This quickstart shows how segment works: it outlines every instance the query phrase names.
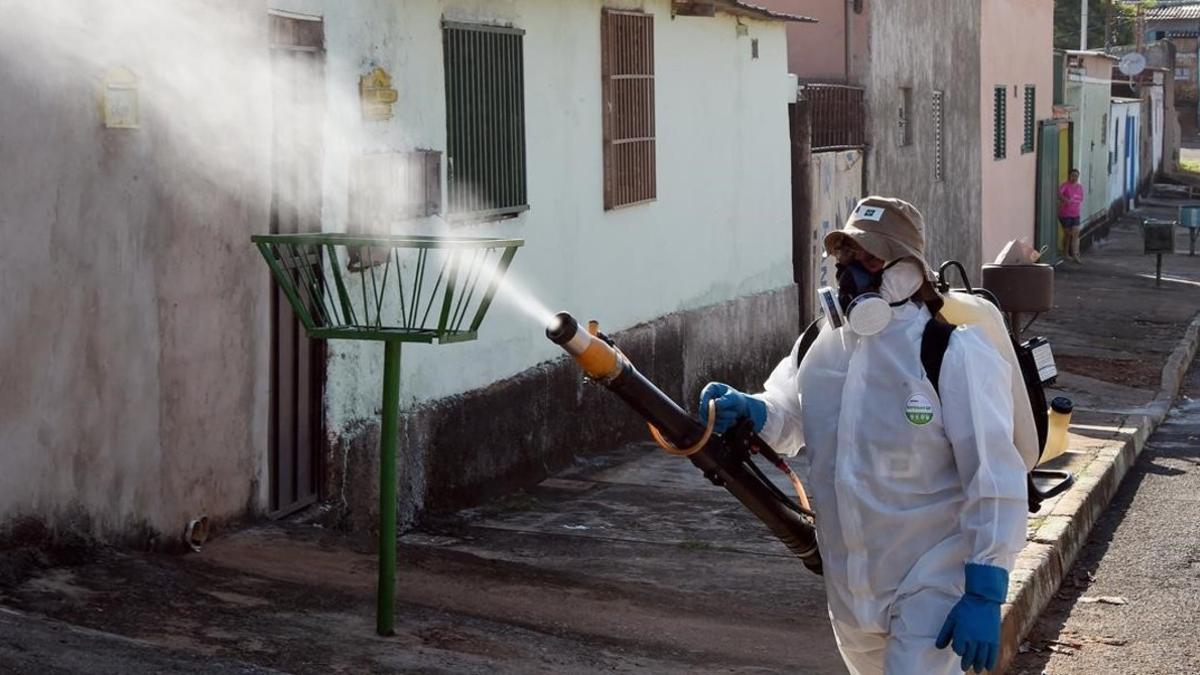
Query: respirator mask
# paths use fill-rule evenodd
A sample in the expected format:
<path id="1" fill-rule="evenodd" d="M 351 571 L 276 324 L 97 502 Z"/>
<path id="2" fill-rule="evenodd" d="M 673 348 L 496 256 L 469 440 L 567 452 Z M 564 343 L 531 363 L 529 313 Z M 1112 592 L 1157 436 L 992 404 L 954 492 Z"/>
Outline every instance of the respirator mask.
<path id="1" fill-rule="evenodd" d="M 918 261 L 903 257 L 878 272 L 873 273 L 857 261 L 836 264 L 838 288 L 824 287 L 818 290 L 818 299 L 830 325 L 836 328 L 846 326 L 855 333 L 862 336 L 874 335 L 882 331 L 891 319 L 893 307 L 902 305 L 918 290 L 925 279 L 924 270 Z"/>

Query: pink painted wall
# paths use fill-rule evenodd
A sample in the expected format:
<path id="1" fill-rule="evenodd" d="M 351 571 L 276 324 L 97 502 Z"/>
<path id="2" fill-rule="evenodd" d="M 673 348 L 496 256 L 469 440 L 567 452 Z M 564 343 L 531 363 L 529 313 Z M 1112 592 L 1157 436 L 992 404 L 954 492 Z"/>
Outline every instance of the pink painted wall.
<path id="1" fill-rule="evenodd" d="M 1050 118 L 1052 113 L 1053 29 L 1053 3 L 1042 0 L 982 0 L 980 42 L 981 69 L 980 102 L 982 157 L 982 261 L 992 261 L 1007 241 L 1024 236 L 1033 242 L 1035 210 L 1036 152 L 1022 153 L 1024 89 L 1027 84 L 1036 86 L 1035 121 Z M 1007 157 L 1001 160 L 993 159 L 993 87 L 1006 85 L 1007 107 Z"/>
<path id="2" fill-rule="evenodd" d="M 860 84 L 867 65 L 868 56 L 867 31 L 870 0 L 863 0 L 861 14 L 849 9 L 849 74 L 847 70 L 846 38 L 847 32 L 846 9 L 853 4 L 848 0 L 755 0 L 755 4 L 779 11 L 802 15 L 817 19 L 819 23 L 791 23 L 788 27 L 788 56 L 789 72 L 797 75 L 801 81 Z"/>

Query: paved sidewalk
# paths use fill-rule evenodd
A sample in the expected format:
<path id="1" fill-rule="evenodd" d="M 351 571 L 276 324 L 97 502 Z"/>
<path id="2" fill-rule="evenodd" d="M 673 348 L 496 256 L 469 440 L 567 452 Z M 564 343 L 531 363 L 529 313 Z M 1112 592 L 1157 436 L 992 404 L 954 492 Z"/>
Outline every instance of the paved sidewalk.
<path id="1" fill-rule="evenodd" d="M 1005 611 L 1002 665 L 1010 661 L 1024 636 L 1055 593 L 1100 514 L 1104 511 L 1150 434 L 1165 417 L 1179 391 L 1183 376 L 1196 353 L 1200 327 L 1200 257 L 1187 256 L 1187 232 L 1177 232 L 1176 249 L 1184 254 L 1165 257 L 1163 286 L 1156 287 L 1153 257 L 1141 255 L 1142 240 L 1138 217 L 1128 216 L 1112 227 L 1108 240 L 1086 252 L 1083 265 L 1063 264 L 1056 273 L 1055 309 L 1030 332 L 1051 338 L 1062 374 L 1051 396 L 1061 393 L 1072 398 L 1076 405 L 1071 432 L 1071 451 L 1047 468 L 1064 468 L 1076 474 L 1076 484 L 1068 493 L 1048 502 L 1030 519 L 1030 540 L 1017 563 Z M 1160 206 L 1141 209 L 1135 216 L 1173 218 L 1178 201 L 1156 200 Z"/>
<path id="2" fill-rule="evenodd" d="M 710 486 L 686 460 L 667 456 L 646 443 L 582 459 L 575 467 L 522 494 L 430 524 L 401 538 L 396 637 L 373 637 L 373 542 L 297 521 L 265 525 L 216 538 L 201 554 L 178 557 L 105 552 L 82 565 L 44 569 L 15 587 L 0 587 L 0 603 L 166 647 L 293 672 L 765 672 L 844 673 L 825 615 L 823 586 L 723 490 Z M 1077 403 L 1072 450 L 1062 462 L 1079 473 L 1078 486 L 1031 519 L 1031 540 L 1016 573 L 1005 620 L 1006 659 L 1049 598 L 1153 426 L 1166 413 L 1195 347 L 1200 309 L 1200 257 L 1174 256 L 1165 263 L 1168 282 L 1155 289 L 1152 258 L 1143 257 L 1135 221 L 1115 225 L 1107 242 L 1087 253 L 1085 265 L 1059 268 L 1055 309 L 1028 332 L 1052 338 L 1063 372 L 1058 386 Z"/>
<path id="3" fill-rule="evenodd" d="M 1167 419 L 1149 439 L 1141 456 L 1125 478 L 1115 499 L 1096 525 L 1078 559 L 1048 608 L 1042 613 L 1009 670 L 1015 675 L 1094 673 L 1141 675 L 1155 673 L 1200 673 L 1200 638 L 1195 625 L 1200 606 L 1200 530 L 1196 528 L 1200 513 L 1200 363 L 1189 371 L 1183 394 Z"/>

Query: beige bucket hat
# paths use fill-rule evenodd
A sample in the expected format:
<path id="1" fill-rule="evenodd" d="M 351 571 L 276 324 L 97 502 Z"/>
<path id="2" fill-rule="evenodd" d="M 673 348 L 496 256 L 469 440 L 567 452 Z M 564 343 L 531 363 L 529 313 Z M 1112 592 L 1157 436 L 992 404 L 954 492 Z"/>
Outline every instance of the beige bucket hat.
<path id="1" fill-rule="evenodd" d="M 925 269 L 926 276 L 931 282 L 936 281 L 936 276 L 924 257 L 925 243 L 923 215 L 912 204 L 896 198 L 869 196 L 859 201 L 841 230 L 830 232 L 824 239 L 824 246 L 827 253 L 833 255 L 843 246 L 846 239 L 850 239 L 871 254 L 889 264 L 901 258 L 912 257 L 918 260 Z"/>

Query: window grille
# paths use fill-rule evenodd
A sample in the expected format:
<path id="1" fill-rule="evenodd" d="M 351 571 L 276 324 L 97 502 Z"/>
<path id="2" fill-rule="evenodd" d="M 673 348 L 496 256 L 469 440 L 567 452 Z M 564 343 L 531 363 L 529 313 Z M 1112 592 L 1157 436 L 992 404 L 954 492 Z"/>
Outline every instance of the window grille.
<path id="1" fill-rule="evenodd" d="M 900 106 L 898 110 L 898 145 L 903 147 L 912 144 L 912 139 L 911 121 L 912 117 L 912 92 L 911 88 L 904 87 L 900 89 Z"/>
<path id="2" fill-rule="evenodd" d="M 447 213 L 454 217 L 482 219 L 510 216 L 528 209 L 527 198 L 523 62 L 523 30 L 505 27 L 445 22 L 443 35 L 447 125 Z"/>
<path id="3" fill-rule="evenodd" d="M 809 103 L 811 111 L 811 143 L 813 152 L 865 147 L 864 89 L 842 85 L 822 84 L 802 84 L 799 90 L 800 97 Z"/>
<path id="4" fill-rule="evenodd" d="M 1023 112 L 1023 140 L 1021 150 L 1022 154 L 1033 152 L 1035 139 L 1036 89 L 1035 85 L 1026 85 L 1024 89 Z"/>
<path id="5" fill-rule="evenodd" d="M 934 181 L 943 181 L 943 168 L 944 134 L 943 130 L 944 116 L 944 91 L 934 91 L 932 96 L 933 148 Z"/>
<path id="6" fill-rule="evenodd" d="M 1006 86 L 995 86 L 994 91 L 994 102 L 993 157 L 998 160 L 1006 158 L 1006 126 L 1007 122 L 1006 107 Z"/>
<path id="7" fill-rule="evenodd" d="M 656 138 L 653 16 L 642 12 L 603 9 L 601 20 L 601 61 L 603 117 L 604 205 L 606 210 L 656 199 Z"/>

